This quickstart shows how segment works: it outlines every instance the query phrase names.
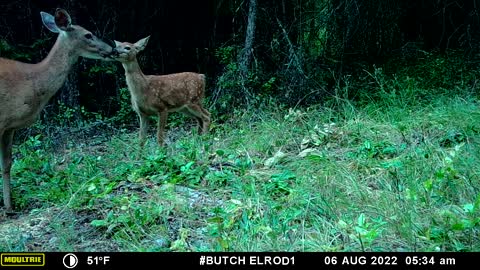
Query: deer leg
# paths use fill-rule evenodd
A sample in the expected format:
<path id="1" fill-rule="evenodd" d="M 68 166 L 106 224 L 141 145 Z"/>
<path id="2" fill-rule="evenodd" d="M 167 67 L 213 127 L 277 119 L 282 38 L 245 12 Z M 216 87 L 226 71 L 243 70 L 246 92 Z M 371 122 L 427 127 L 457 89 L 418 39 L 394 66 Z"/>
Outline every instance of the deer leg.
<path id="1" fill-rule="evenodd" d="M 7 212 L 12 211 L 11 192 L 10 179 L 10 174 L 12 163 L 12 145 L 14 130 L 6 130 L 0 137 L 0 153 L 2 166 L 3 170 L 2 174 L 3 182 L 3 196 L 4 202 Z"/>
<path id="2" fill-rule="evenodd" d="M 185 115 L 189 117 L 194 118 L 197 120 L 199 126 L 198 127 L 199 130 L 198 131 L 199 135 L 202 131 L 203 122 L 202 118 L 198 117 L 197 114 L 192 113 L 189 109 L 185 108 L 184 109 L 180 111 Z"/>
<path id="3" fill-rule="evenodd" d="M 209 112 L 201 105 L 199 105 L 200 108 L 203 113 L 204 117 L 206 120 L 203 121 L 203 125 L 202 130 L 203 128 L 204 133 L 208 133 L 209 131 L 211 120 L 210 116 L 211 116 Z"/>
<path id="4" fill-rule="evenodd" d="M 197 119 L 199 123 L 199 133 L 201 134 L 208 133 L 209 128 L 210 124 L 210 113 L 206 110 L 199 104 L 190 104 L 187 108 L 190 113 L 197 118 Z"/>
<path id="5" fill-rule="evenodd" d="M 159 117 L 158 122 L 157 137 L 157 141 L 160 146 L 162 146 L 164 143 L 164 133 L 166 124 L 168 117 L 168 111 L 166 110 L 162 110 L 164 111 L 160 111 L 158 115 Z"/>
<path id="6" fill-rule="evenodd" d="M 148 130 L 148 116 L 142 113 L 138 113 L 138 114 L 140 121 L 140 128 L 139 135 L 140 143 L 140 147 L 144 148 L 142 147 L 145 145 L 147 132 Z"/>
<path id="7" fill-rule="evenodd" d="M 205 124 L 202 118 L 200 117 L 196 117 L 196 118 L 198 122 L 198 132 L 199 134 L 203 134 L 205 131 L 204 124 Z"/>

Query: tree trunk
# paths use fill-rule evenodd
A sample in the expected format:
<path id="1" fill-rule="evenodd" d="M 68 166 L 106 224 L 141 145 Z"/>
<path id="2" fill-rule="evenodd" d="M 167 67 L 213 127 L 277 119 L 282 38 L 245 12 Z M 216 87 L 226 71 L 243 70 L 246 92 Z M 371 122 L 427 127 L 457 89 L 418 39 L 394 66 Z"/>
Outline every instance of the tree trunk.
<path id="1" fill-rule="evenodd" d="M 245 46 L 241 55 L 239 59 L 239 70 L 241 75 L 243 83 L 247 77 L 249 66 L 251 59 L 253 51 L 253 44 L 255 36 L 255 29 L 256 25 L 255 24 L 256 18 L 257 4 L 257 0 L 250 0 L 249 5 L 248 22 L 245 41 Z"/>

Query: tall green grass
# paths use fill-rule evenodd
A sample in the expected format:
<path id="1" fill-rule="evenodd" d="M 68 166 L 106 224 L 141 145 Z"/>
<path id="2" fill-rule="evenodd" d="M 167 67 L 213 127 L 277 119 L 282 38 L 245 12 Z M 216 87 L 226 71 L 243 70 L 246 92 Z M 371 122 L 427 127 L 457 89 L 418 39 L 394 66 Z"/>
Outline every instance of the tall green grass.
<path id="1" fill-rule="evenodd" d="M 210 135 L 199 136 L 189 127 L 179 129 L 171 127 L 166 148 L 158 148 L 152 135 L 143 152 L 138 147 L 137 133 L 121 132 L 102 138 L 102 143 L 87 140 L 83 142 L 72 141 L 53 151 L 48 138 L 39 136 L 30 138 L 16 149 L 13 171 L 13 195 L 16 207 L 24 213 L 17 219 L 3 221 L 0 225 L 0 250 L 113 250 L 136 251 L 480 251 L 480 237 L 480 108 L 476 99 L 440 96 L 430 102 L 411 101 L 407 96 L 391 96 L 373 99 L 360 105 L 338 98 L 326 103 L 327 107 L 288 108 L 272 105 L 261 109 L 234 112 L 224 124 L 214 123 Z M 24 230 L 18 228 L 33 221 L 39 221 Z M 35 248 L 31 243 L 43 239 Z"/>

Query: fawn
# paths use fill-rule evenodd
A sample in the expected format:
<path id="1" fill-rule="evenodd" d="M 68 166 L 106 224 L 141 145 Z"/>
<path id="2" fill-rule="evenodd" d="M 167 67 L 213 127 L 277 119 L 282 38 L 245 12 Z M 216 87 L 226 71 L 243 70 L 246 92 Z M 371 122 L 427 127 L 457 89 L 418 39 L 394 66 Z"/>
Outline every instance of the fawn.
<path id="1" fill-rule="evenodd" d="M 199 133 L 204 133 L 208 132 L 210 121 L 210 114 L 202 105 L 205 89 L 205 76 L 202 74 L 188 72 L 165 75 L 147 75 L 143 74 L 136 57 L 138 53 L 145 49 L 150 37 L 146 37 L 133 44 L 132 43 L 115 41 L 116 49 L 116 55 L 114 59 L 121 62 L 125 70 L 126 81 L 131 97 L 132 106 L 140 120 L 140 145 L 143 146 L 146 140 L 146 135 L 148 124 L 148 116 L 153 115 L 158 115 L 157 141 L 159 145 L 163 145 L 164 141 L 164 132 L 169 112 L 178 111 L 197 119 L 199 126 Z"/>

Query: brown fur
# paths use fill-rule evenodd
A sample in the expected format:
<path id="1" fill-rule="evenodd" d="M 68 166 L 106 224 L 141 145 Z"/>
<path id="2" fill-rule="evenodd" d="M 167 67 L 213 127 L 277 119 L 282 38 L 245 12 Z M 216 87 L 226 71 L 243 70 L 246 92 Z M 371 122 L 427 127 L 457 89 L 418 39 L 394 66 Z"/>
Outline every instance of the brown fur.
<path id="1" fill-rule="evenodd" d="M 201 74 L 189 72 L 179 73 L 167 75 L 144 75 L 139 66 L 136 56 L 145 46 L 148 38 L 133 44 L 125 42 L 116 42 L 118 55 L 116 59 L 121 62 L 125 70 L 126 80 L 131 96 L 132 106 L 138 115 L 140 120 L 140 143 L 142 147 L 146 140 L 146 134 L 149 115 L 158 115 L 159 119 L 157 133 L 157 140 L 159 145 L 164 144 L 164 132 L 169 112 L 175 111 L 179 111 L 197 119 L 199 126 L 199 133 L 203 133 L 208 132 L 210 121 L 210 114 L 202 105 L 205 89 L 205 76 Z"/>
<path id="2" fill-rule="evenodd" d="M 31 125 L 38 117 L 40 113 L 49 100 L 63 85 L 72 66 L 80 56 L 99 59 L 103 59 L 112 53 L 112 48 L 92 35 L 91 39 L 85 40 L 85 36 L 89 31 L 79 26 L 69 24 L 64 26 L 69 27 L 69 31 L 60 33 L 52 49 L 44 60 L 36 64 L 31 64 L 0 58 L 0 153 L 2 161 L 3 195 L 4 203 L 8 212 L 12 210 L 10 183 L 10 173 L 12 162 L 12 143 L 15 130 Z M 70 23 L 68 13 L 62 10 L 57 10 L 56 16 L 61 18 L 64 24 Z"/>

